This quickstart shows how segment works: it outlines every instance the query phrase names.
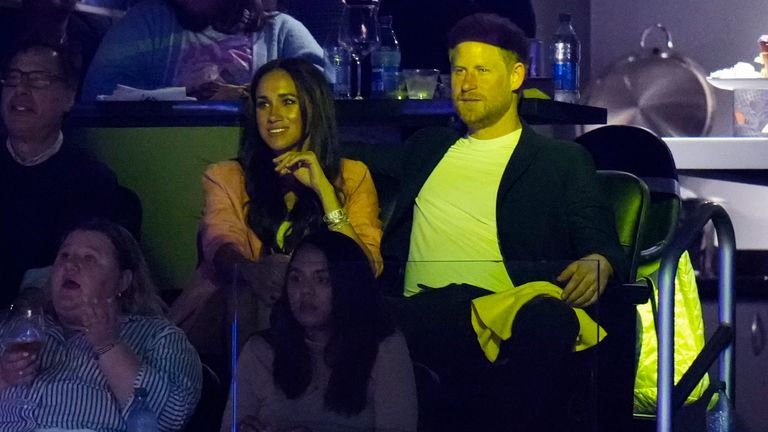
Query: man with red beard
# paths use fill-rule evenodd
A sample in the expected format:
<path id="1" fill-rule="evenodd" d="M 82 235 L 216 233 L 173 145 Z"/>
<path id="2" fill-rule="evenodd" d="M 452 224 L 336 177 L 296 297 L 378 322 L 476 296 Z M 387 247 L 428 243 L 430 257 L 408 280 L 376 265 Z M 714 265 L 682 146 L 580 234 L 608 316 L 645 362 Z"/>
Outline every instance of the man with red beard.
<path id="1" fill-rule="evenodd" d="M 617 238 L 612 211 L 600 191 L 594 165 L 588 153 L 577 144 L 541 137 L 520 119 L 517 108 L 526 70 L 527 40 L 520 29 L 508 20 L 492 14 L 475 14 L 460 20 L 448 34 L 453 105 L 467 128 L 466 134 L 447 128 L 422 129 L 408 140 L 402 161 L 398 164 L 401 188 L 395 208 L 385 230 L 382 247 L 386 273 L 404 275 L 403 293 L 406 298 L 398 310 L 413 358 L 438 372 L 444 393 L 454 406 L 442 410 L 444 422 L 438 430 L 572 431 L 566 413 L 573 410 L 569 388 L 571 353 L 575 349 L 581 321 L 574 309 L 591 308 L 613 277 L 626 274 L 625 256 Z M 501 309 L 500 314 L 513 317 L 495 357 L 480 349 L 478 327 L 472 315 L 481 308 L 476 300 L 497 293 L 515 294 L 523 305 L 516 309 Z M 533 289 L 521 287 L 531 281 L 547 288 L 528 296 Z M 628 416 L 631 420 L 631 391 Z"/>
<path id="2" fill-rule="evenodd" d="M 5 306 L 16 296 L 26 270 L 49 266 L 54 261 L 56 249 L 64 232 L 77 221 L 96 216 L 108 217 L 113 215 L 117 184 L 114 174 L 107 166 L 88 155 L 64 137 L 62 126 L 64 117 L 74 104 L 79 74 L 75 57 L 65 50 L 32 43 L 19 49 L 2 72 L 2 94 L 0 108 L 7 136 L 0 136 L 0 202 L 3 208 L 0 215 L 0 305 Z"/>

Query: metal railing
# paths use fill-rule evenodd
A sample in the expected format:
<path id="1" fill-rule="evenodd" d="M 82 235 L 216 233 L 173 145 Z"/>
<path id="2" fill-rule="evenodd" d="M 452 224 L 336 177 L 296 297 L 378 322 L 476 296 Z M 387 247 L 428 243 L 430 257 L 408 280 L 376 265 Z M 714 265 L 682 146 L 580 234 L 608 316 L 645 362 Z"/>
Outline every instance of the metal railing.
<path id="1" fill-rule="evenodd" d="M 658 321 L 658 389 L 657 412 L 657 432 L 672 432 L 673 405 L 674 365 L 674 283 L 679 259 L 706 223 L 712 220 L 719 245 L 719 280 L 718 284 L 719 316 L 720 323 L 733 326 L 735 318 L 733 260 L 735 249 L 735 236 L 733 226 L 725 209 L 716 203 L 707 202 L 701 204 L 681 228 L 662 256 L 658 282 L 659 294 Z M 725 382 L 728 396 L 734 401 L 734 357 L 732 342 L 720 355 L 719 370 L 719 381 Z"/>

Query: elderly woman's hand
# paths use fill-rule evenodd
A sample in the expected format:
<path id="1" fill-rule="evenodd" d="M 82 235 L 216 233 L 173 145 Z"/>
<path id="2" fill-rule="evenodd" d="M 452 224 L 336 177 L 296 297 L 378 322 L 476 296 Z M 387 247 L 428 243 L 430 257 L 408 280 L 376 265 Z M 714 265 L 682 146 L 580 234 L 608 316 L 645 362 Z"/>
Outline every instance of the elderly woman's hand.
<path id="1" fill-rule="evenodd" d="M 22 349 L 15 349 L 11 346 L 5 349 L 0 359 L 0 390 L 7 387 L 25 384 L 29 384 L 36 376 L 38 372 L 40 362 L 38 353 Z"/>
<path id="2" fill-rule="evenodd" d="M 97 350 L 105 346 L 118 342 L 120 335 L 119 311 L 118 302 L 113 298 L 101 299 L 95 298 L 85 299 L 81 307 L 82 317 L 82 322 L 85 332 L 85 337 L 90 342 L 92 349 Z"/>

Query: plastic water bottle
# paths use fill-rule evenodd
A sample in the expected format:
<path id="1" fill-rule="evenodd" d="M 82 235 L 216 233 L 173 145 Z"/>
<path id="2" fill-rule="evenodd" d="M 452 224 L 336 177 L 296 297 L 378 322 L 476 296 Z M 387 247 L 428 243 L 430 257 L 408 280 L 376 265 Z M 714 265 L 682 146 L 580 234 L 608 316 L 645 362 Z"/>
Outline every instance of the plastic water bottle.
<path id="1" fill-rule="evenodd" d="M 379 23 L 380 46 L 371 53 L 371 98 L 397 98 L 398 82 L 399 80 L 398 75 L 401 59 L 399 44 L 393 29 L 391 16 L 380 16 Z"/>
<path id="2" fill-rule="evenodd" d="M 159 432 L 156 415 L 149 406 L 146 399 L 148 393 L 146 389 L 142 388 L 135 388 L 134 399 L 129 413 L 127 417 L 127 432 Z"/>
<path id="3" fill-rule="evenodd" d="M 571 21 L 571 15 L 566 13 L 559 14 L 559 27 L 553 37 L 550 47 L 552 70 L 552 76 L 554 83 L 554 99 L 557 101 L 573 103 L 578 102 L 580 96 L 579 91 L 579 81 L 580 43 L 572 26 Z"/>
<path id="4" fill-rule="evenodd" d="M 732 407 L 726 392 L 726 386 L 724 382 L 721 382 L 718 387 L 717 394 L 718 399 L 715 405 L 706 415 L 707 432 L 735 432 L 735 426 Z"/>
<path id="5" fill-rule="evenodd" d="M 325 62 L 325 67 L 326 77 L 332 86 L 335 99 L 350 99 L 350 89 L 351 85 L 350 78 L 350 53 L 338 45 L 328 45 L 324 48 Z"/>

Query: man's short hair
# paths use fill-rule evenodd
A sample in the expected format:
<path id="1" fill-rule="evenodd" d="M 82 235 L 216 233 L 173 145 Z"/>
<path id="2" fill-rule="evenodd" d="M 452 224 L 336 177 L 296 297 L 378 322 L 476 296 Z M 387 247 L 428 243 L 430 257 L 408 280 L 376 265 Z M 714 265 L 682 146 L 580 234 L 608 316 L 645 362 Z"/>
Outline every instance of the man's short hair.
<path id="1" fill-rule="evenodd" d="M 11 62 L 17 56 L 21 54 L 41 50 L 48 50 L 54 52 L 58 69 L 58 73 L 66 86 L 71 89 L 77 91 L 79 84 L 81 69 L 81 57 L 78 51 L 67 45 L 53 45 L 35 40 L 29 40 L 22 43 L 8 58 L 3 66 L 4 70 L 8 68 Z"/>
<path id="2" fill-rule="evenodd" d="M 528 59 L 528 40 L 524 33 L 518 26 L 508 19 L 495 14 L 487 13 L 477 13 L 466 17 L 457 22 L 449 32 L 447 36 L 449 50 L 453 50 L 457 45 L 463 42 L 479 42 L 491 45 L 512 53 L 516 56 L 516 61 L 527 63 Z M 511 61 L 505 55 L 505 61 Z"/>

